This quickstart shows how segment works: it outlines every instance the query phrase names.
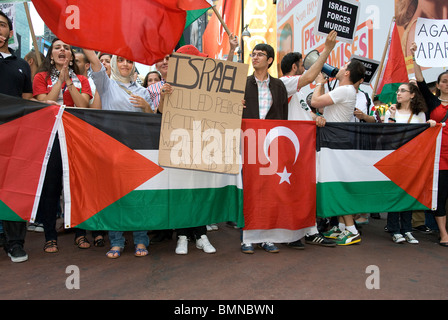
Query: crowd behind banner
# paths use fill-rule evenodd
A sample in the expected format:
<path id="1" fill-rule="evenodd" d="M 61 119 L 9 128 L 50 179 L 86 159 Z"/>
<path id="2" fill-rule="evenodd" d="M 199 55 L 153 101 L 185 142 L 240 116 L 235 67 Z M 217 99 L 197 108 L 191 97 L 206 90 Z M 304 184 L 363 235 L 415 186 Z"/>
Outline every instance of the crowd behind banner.
<path id="1" fill-rule="evenodd" d="M 359 88 L 364 78 L 365 68 L 359 60 L 351 60 L 339 69 L 333 80 L 338 80 L 338 86 L 331 91 L 325 90 L 330 78 L 321 71 L 336 43 L 337 32 L 331 30 L 326 39 L 323 51 L 313 65 L 305 71 L 302 53 L 292 51 L 280 61 L 283 75 L 279 80 L 269 74 L 269 69 L 273 64 L 276 56 L 274 48 L 268 44 L 256 44 L 250 55 L 254 73 L 248 76 L 246 81 L 242 112 L 242 119 L 313 120 L 320 128 L 328 122 L 345 122 L 428 123 L 432 128 L 438 123 L 445 122 L 448 108 L 448 72 L 441 73 L 436 83 L 437 92 L 433 94 L 424 80 L 419 66 L 415 64 L 416 82 L 402 83 L 397 91 L 397 104 L 392 106 L 382 115 L 370 112 L 376 101 L 372 101 Z M 41 56 L 42 64 L 38 65 L 33 51 L 21 60 L 8 45 L 8 39 L 12 34 L 12 24 L 5 14 L 0 13 L 0 93 L 22 98 L 71 107 L 151 113 L 163 113 L 164 102 L 174 90 L 173 86 L 167 81 L 169 54 L 154 65 L 157 71 L 148 73 L 141 83 L 134 62 L 119 56 L 87 50 L 75 51 L 71 45 L 57 38 L 53 40 L 46 56 Z M 426 213 L 409 211 L 388 213 L 386 228 L 394 242 L 419 243 L 413 234 L 414 230 L 429 232 L 427 222 L 433 217 L 440 236 L 439 245 L 448 247 L 445 205 L 448 195 L 448 131 L 443 127 L 438 188 L 438 206 L 436 211 Z M 45 235 L 44 251 L 50 254 L 58 253 L 56 221 L 61 214 L 60 197 L 62 193 L 62 165 L 58 139 L 55 139 L 48 165 L 37 216 L 36 223 L 27 228 L 43 231 Z M 361 236 L 356 225 L 368 223 L 369 216 L 367 212 L 356 217 L 350 214 L 320 221 L 308 229 L 303 237 L 306 243 L 327 246 L 344 246 L 361 243 Z M 175 254 L 188 254 L 188 241 L 194 241 L 197 248 L 207 253 L 217 252 L 207 235 L 207 231 L 215 230 L 217 225 L 204 225 L 199 227 L 171 230 L 151 230 L 154 236 L 150 239 L 147 231 L 133 231 L 134 253 L 136 257 L 147 256 L 150 241 L 159 241 L 176 235 Z M 3 221 L 3 246 L 13 262 L 27 261 L 28 256 L 24 249 L 27 226 L 25 222 Z M 92 233 L 94 246 L 102 247 L 110 243 L 106 256 L 113 259 L 119 258 L 125 245 L 125 239 L 122 231 L 107 232 L 100 230 Z M 255 244 L 272 254 L 280 251 L 271 240 L 253 244 L 243 229 L 241 248 L 242 253 L 253 254 Z M 91 246 L 85 230 L 75 229 L 75 244 L 82 250 Z M 175 52 L 203 57 L 207 56 L 190 44 L 180 48 Z M 237 37 L 229 35 L 229 59 L 233 58 L 233 54 L 238 45 Z M 311 83 L 316 83 L 316 90 L 309 96 L 304 98 L 300 89 Z M 302 239 L 295 239 L 285 245 L 298 249 L 303 248 Z M 419 225 L 412 226 L 412 221 L 419 220 Z M 415 47 L 410 50 L 415 53 Z"/>

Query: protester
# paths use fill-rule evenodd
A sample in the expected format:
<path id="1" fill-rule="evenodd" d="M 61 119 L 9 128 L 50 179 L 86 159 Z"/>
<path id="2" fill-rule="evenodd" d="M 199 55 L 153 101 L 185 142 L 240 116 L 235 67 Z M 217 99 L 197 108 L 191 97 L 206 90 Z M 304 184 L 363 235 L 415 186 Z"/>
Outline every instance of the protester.
<path id="1" fill-rule="evenodd" d="M 31 51 L 25 55 L 24 60 L 26 60 L 28 63 L 31 69 L 31 81 L 33 81 L 35 74 L 36 76 L 37 71 L 41 65 L 45 58 L 45 56 L 40 52 L 38 53 L 40 60 L 40 64 L 36 52 L 33 50 Z"/>
<path id="2" fill-rule="evenodd" d="M 98 56 L 98 58 L 103 66 L 105 67 L 107 76 L 110 77 L 111 75 L 111 60 L 113 56 L 112 54 L 104 53 L 99 53 Z"/>
<path id="3" fill-rule="evenodd" d="M 446 123 L 448 111 L 448 71 L 441 73 L 438 77 L 436 84 L 437 91 L 435 95 L 430 91 L 426 83 L 420 66 L 416 63 L 414 57 L 414 66 L 415 74 L 418 86 L 426 102 L 428 109 L 426 114 L 428 119 L 431 119 L 441 123 Z M 446 224 L 446 210 L 445 206 L 448 198 L 448 130 L 445 125 L 442 129 L 442 139 L 440 153 L 438 191 L 437 210 L 431 212 L 434 214 L 440 235 L 440 239 L 439 243 L 441 246 L 448 247 L 448 234 Z M 410 49 L 413 58 L 417 49 L 417 45 L 413 42 Z"/>
<path id="4" fill-rule="evenodd" d="M 417 86 L 411 83 L 401 84 L 397 91 L 397 104 L 392 106 L 386 111 L 385 118 L 385 123 L 426 123 L 426 117 L 424 111 L 426 111 L 426 105 L 420 92 Z M 412 244 L 417 244 L 420 242 L 412 235 L 412 211 L 406 211 L 402 212 L 389 212 L 387 216 L 387 231 L 392 234 L 392 240 L 396 243 L 401 243 L 406 241 Z"/>
<path id="5" fill-rule="evenodd" d="M 271 119 L 288 120 L 288 95 L 284 83 L 280 80 L 274 77 L 270 76 L 268 70 L 274 62 L 275 54 L 274 49 L 269 44 L 257 44 L 253 49 L 251 54 L 254 73 L 247 77 L 244 99 L 245 105 L 242 115 L 243 119 Z M 278 246 L 270 242 L 264 242 L 258 245 L 267 252 L 274 253 L 279 252 Z M 254 248 L 252 243 L 245 243 L 244 240 L 241 244 L 241 252 L 249 254 L 254 253 Z M 243 240 L 245 231 L 243 229 Z"/>
<path id="6" fill-rule="evenodd" d="M 305 70 L 303 66 L 302 54 L 298 52 L 292 52 L 285 55 L 281 62 L 281 67 L 283 75 L 280 79 L 285 85 L 287 92 L 289 101 L 288 106 L 288 120 L 315 120 L 318 126 L 322 126 L 326 123 L 324 118 L 315 114 L 301 98 L 300 93 L 301 88 L 306 86 L 313 82 L 316 77 L 321 71 L 324 64 L 336 44 L 336 39 L 337 35 L 336 31 L 331 31 L 326 40 L 324 49 L 314 64 L 310 67 L 308 71 L 304 73 Z M 326 238 L 321 234 L 317 228 L 317 224 L 309 229 L 305 236 L 305 243 L 332 247 L 336 245 L 333 241 Z M 296 241 L 285 244 L 289 247 L 297 249 L 304 248 L 300 238 Z"/>
<path id="7" fill-rule="evenodd" d="M 365 72 L 365 66 L 358 60 L 351 60 L 339 70 L 335 78 L 339 81 L 339 86 L 332 91 L 325 93 L 324 89 L 327 79 L 321 73 L 316 79 L 316 89 L 313 93 L 311 103 L 315 108 L 320 108 L 324 107 L 324 116 L 327 122 L 349 122 L 353 114 L 356 103 L 356 98 L 357 90 L 355 86 L 359 85 L 363 80 Z M 338 227 L 334 227 L 328 232 L 323 234 L 327 237 L 334 238 L 338 245 L 348 245 L 361 242 L 361 237 L 355 225 L 354 220 L 352 215 L 344 215 L 338 217 L 339 221 Z"/>
<path id="8" fill-rule="evenodd" d="M 162 77 L 161 82 L 148 86 L 148 90 L 154 103 L 155 108 L 161 113 L 163 113 L 163 104 L 164 98 L 166 94 L 170 94 L 172 91 L 170 84 L 166 82 L 167 75 L 168 71 L 168 67 L 169 55 L 166 55 L 163 60 L 156 63 L 156 69 L 161 73 Z M 229 38 L 229 47 L 230 47 L 228 56 L 226 61 L 233 61 L 234 52 L 238 45 L 238 37 L 230 33 Z M 196 54 L 197 48 L 192 45 L 183 46 L 183 53 L 192 55 Z"/>
<path id="9" fill-rule="evenodd" d="M 31 70 L 27 62 L 23 59 L 17 57 L 12 49 L 8 47 L 9 38 L 13 36 L 13 25 L 11 20 L 0 10 L 0 93 L 25 99 L 32 99 L 32 87 Z M 13 262 L 23 262 L 28 260 L 28 255 L 24 249 L 24 245 L 26 233 L 26 222 L 10 221 L 3 221 L 3 231 L 5 238 L 4 249 Z"/>
<path id="10" fill-rule="evenodd" d="M 144 79 L 143 83 L 143 87 L 147 88 L 149 85 L 162 81 L 162 78 L 161 73 L 155 70 L 153 71 L 148 72 Z"/>
<path id="11" fill-rule="evenodd" d="M 56 37 L 52 42 L 45 59 L 34 79 L 33 84 L 33 96 L 39 101 L 51 100 L 55 101 L 59 104 L 74 107 L 72 106 L 87 108 L 92 97 L 90 86 L 87 78 L 81 75 L 75 62 L 74 52 L 70 45 L 65 43 Z"/>
<path id="12" fill-rule="evenodd" d="M 96 91 L 96 87 L 92 78 L 89 76 L 90 62 L 87 58 L 83 51 L 80 51 L 75 53 L 75 62 L 78 66 L 80 74 L 87 78 L 89 82 L 89 86 L 90 85 L 93 98 L 89 100 L 89 108 L 100 109 L 101 109 L 101 102 L 99 96 L 99 95 Z"/>
<path id="13" fill-rule="evenodd" d="M 175 253 L 180 255 L 184 255 L 188 253 L 188 241 L 194 239 L 196 243 L 196 247 L 203 250 L 206 253 L 214 253 L 217 251 L 210 242 L 207 236 L 207 226 L 197 226 L 197 227 L 177 229 L 176 231 L 178 240 L 176 246 Z M 176 52 L 179 53 L 187 54 L 204 57 L 207 57 L 208 55 L 201 52 L 195 47 L 191 45 L 186 45 L 179 48 Z M 169 90 L 169 95 L 171 92 L 171 85 L 166 89 Z M 161 113 L 164 108 L 159 108 Z"/>
<path id="14" fill-rule="evenodd" d="M 132 81 L 135 69 L 135 63 L 122 57 L 113 56 L 111 60 L 111 75 L 109 79 L 104 66 L 92 50 L 84 50 L 85 53 L 91 64 L 92 71 L 92 76 L 100 96 L 103 110 L 120 110 L 125 111 L 153 113 L 152 103 L 149 95 L 146 89 Z M 106 256 L 113 259 L 120 257 L 125 245 L 125 239 L 122 231 L 109 231 L 109 239 L 111 243 L 111 247 Z M 133 231 L 133 237 L 135 250 L 134 255 L 140 257 L 148 255 L 148 251 L 149 239 L 147 231 Z"/>

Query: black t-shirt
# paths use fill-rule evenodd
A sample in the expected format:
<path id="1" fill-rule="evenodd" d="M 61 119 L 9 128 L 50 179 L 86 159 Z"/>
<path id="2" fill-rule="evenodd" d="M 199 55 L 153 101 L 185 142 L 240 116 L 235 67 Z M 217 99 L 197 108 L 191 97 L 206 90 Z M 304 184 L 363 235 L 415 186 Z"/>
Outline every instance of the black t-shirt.
<path id="1" fill-rule="evenodd" d="M 1 52 L 0 54 L 0 93 L 21 98 L 23 93 L 32 93 L 31 69 L 27 62 L 23 59 L 15 56 L 13 51 L 10 49 L 12 55 L 4 58 Z"/>

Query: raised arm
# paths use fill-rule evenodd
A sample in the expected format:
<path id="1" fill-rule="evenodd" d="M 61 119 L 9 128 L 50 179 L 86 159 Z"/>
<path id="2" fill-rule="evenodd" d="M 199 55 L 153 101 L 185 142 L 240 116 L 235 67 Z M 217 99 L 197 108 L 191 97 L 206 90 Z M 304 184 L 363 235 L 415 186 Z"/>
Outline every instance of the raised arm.
<path id="1" fill-rule="evenodd" d="M 91 67 L 94 72 L 97 72 L 101 70 L 102 65 L 99 59 L 93 50 L 89 50 L 85 49 L 83 50 L 87 58 L 90 62 Z"/>
<path id="2" fill-rule="evenodd" d="M 337 32 L 333 30 L 328 34 L 326 40 L 324 49 L 316 61 L 300 78 L 298 86 L 303 87 L 313 82 L 321 71 L 323 67 L 331 52 L 335 46 L 336 42 Z"/>
<path id="3" fill-rule="evenodd" d="M 414 65 L 414 71 L 417 82 L 423 82 L 424 80 L 423 74 L 421 68 L 417 63 L 415 60 L 415 53 L 417 49 L 417 46 L 415 42 L 413 42 L 410 48 L 411 53 L 413 57 Z"/>

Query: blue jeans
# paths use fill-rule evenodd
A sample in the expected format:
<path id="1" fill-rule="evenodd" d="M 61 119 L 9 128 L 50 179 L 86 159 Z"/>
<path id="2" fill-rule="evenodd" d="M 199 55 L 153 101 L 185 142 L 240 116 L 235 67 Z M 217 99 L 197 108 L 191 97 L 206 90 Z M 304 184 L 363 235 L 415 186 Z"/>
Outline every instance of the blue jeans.
<path id="1" fill-rule="evenodd" d="M 411 232 L 412 230 L 412 211 L 405 211 L 403 212 L 389 212 L 387 216 L 387 225 L 388 231 L 392 234 L 397 234 L 399 233 L 404 234 L 407 232 Z"/>
<path id="2" fill-rule="evenodd" d="M 109 238 L 111 245 L 111 247 L 117 247 L 124 248 L 125 244 L 125 239 L 122 231 L 109 231 Z M 147 235 L 147 231 L 134 231 L 133 233 L 133 237 L 134 245 L 140 244 L 144 244 L 147 248 L 149 245 L 149 236 Z"/>

